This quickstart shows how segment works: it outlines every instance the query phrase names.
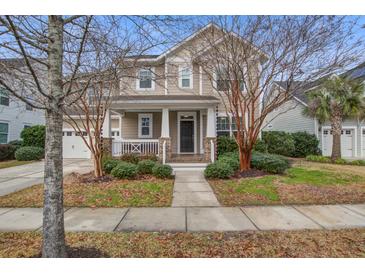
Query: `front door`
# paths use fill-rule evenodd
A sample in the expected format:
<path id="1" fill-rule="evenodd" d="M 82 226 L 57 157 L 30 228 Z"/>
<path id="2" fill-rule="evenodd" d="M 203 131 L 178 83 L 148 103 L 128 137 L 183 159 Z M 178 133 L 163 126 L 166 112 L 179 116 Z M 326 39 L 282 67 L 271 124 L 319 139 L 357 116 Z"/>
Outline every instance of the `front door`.
<path id="1" fill-rule="evenodd" d="M 192 120 L 181 120 L 180 123 L 180 153 L 194 153 L 194 121 Z"/>

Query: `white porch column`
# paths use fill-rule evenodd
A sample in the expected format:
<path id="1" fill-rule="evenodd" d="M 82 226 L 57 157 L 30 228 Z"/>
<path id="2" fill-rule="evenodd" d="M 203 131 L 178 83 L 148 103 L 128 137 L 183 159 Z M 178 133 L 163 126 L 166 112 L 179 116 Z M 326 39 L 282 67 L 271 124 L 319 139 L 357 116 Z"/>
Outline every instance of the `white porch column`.
<path id="1" fill-rule="evenodd" d="M 169 130 L 169 109 L 167 108 L 163 108 L 162 111 L 162 116 L 161 133 L 161 137 L 165 138 L 169 138 L 170 137 Z"/>
<path id="2" fill-rule="evenodd" d="M 103 137 L 108 138 L 112 137 L 111 136 L 111 114 L 109 109 L 108 109 L 105 114 L 105 116 L 103 124 Z"/>
<path id="3" fill-rule="evenodd" d="M 216 137 L 216 125 L 215 116 L 215 112 L 213 107 L 207 109 L 207 124 L 206 137 Z"/>

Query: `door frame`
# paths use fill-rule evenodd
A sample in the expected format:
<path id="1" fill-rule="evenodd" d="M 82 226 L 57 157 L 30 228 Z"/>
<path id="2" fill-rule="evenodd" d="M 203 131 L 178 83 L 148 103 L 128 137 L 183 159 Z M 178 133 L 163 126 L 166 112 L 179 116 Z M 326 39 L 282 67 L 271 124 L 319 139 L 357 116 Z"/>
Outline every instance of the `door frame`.
<path id="1" fill-rule="evenodd" d="M 356 157 L 358 156 L 357 149 L 358 151 L 357 138 L 357 127 L 355 126 L 342 126 L 341 129 L 344 130 L 348 129 L 353 130 L 354 135 L 353 138 L 353 153 L 352 157 Z M 322 126 L 321 129 L 321 145 L 322 155 L 323 153 L 323 134 L 324 136 L 323 131 L 324 129 L 329 130 L 331 130 L 331 126 Z"/>
<path id="2" fill-rule="evenodd" d="M 187 115 L 188 116 L 193 116 L 193 119 L 186 119 L 186 121 L 192 121 L 194 122 L 193 131 L 194 151 L 193 153 L 189 152 L 183 152 L 183 154 L 196 154 L 197 148 L 197 113 L 195 112 L 177 112 L 177 153 L 180 154 L 181 154 L 180 149 L 180 126 L 181 116 Z"/>

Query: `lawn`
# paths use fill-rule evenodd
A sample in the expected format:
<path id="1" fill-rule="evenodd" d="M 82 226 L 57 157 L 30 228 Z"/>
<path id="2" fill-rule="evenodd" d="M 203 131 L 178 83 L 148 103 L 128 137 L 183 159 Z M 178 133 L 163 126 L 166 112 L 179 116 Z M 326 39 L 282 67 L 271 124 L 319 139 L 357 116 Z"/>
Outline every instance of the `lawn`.
<path id="1" fill-rule="evenodd" d="M 11 167 L 23 165 L 28 164 L 33 162 L 35 161 L 21 161 L 13 160 L 9 160 L 7 161 L 1 161 L 0 164 L 0 169 Z"/>
<path id="2" fill-rule="evenodd" d="M 75 257 L 365 257 L 365 229 L 348 229 L 344 230 L 315 230 L 261 232 L 217 233 L 154 233 L 150 232 L 96 233 L 81 232 L 77 233 L 66 233 L 66 242 L 68 246 L 68 257 Z M 41 248 L 41 234 L 37 232 L 10 232 L 8 233 L 0 233 L 0 257 L 39 257 Z"/>
<path id="3" fill-rule="evenodd" d="M 172 198 L 173 184 L 173 180 L 151 179 L 141 180 L 114 180 L 107 182 L 82 183 L 70 182 L 64 183 L 64 206 L 69 207 L 166 207 L 171 205 Z M 0 197 L 0 207 L 43 207 L 43 184 L 33 186 L 5 196 Z"/>
<path id="4" fill-rule="evenodd" d="M 285 175 L 270 175 L 262 177 L 242 179 L 218 180 L 209 180 L 219 201 L 226 206 L 253 205 L 297 204 L 323 204 L 346 203 L 361 203 L 365 202 L 365 167 L 351 167 L 328 164 L 309 163 L 305 161 L 298 161 L 289 169 Z"/>

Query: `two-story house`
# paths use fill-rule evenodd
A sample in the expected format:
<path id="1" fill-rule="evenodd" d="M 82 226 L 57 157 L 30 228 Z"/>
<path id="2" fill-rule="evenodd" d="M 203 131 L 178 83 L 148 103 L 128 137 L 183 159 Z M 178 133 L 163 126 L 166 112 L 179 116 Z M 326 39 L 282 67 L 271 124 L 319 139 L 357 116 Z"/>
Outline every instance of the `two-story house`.
<path id="1" fill-rule="evenodd" d="M 4 89 L 0 88 L 0 144 L 5 144 L 11 141 L 15 140 L 19 140 L 21 132 L 24 128 L 29 127 L 35 125 L 45 125 L 45 120 L 44 111 L 39 110 L 33 108 L 25 103 L 19 99 L 12 96 L 9 92 Z M 15 67 L 19 69 L 25 65 L 23 59 L 0 59 L 1 63 L 7 66 Z"/>
<path id="2" fill-rule="evenodd" d="M 113 96 L 111 105 L 105 118 L 103 132 L 105 138 L 112 137 L 112 156 L 119 156 L 125 153 L 157 154 L 163 162 L 169 163 L 178 161 L 201 162 L 207 162 L 214 161 L 216 140 L 217 135 L 231 135 L 234 128 L 230 124 L 217 83 L 209 74 L 205 73 L 203 67 L 197 62 L 195 53 L 202 49 L 209 50 L 209 45 L 205 44 L 203 37 L 207 32 L 225 35 L 215 24 L 210 24 L 193 34 L 178 44 L 159 55 L 131 56 L 125 59 L 124 63 L 138 64 L 122 71 L 120 81 L 120 94 Z M 90 153 L 86 146 L 66 123 L 64 129 L 64 157 L 77 158 L 90 158 Z M 215 73 L 215 77 L 220 77 Z"/>

